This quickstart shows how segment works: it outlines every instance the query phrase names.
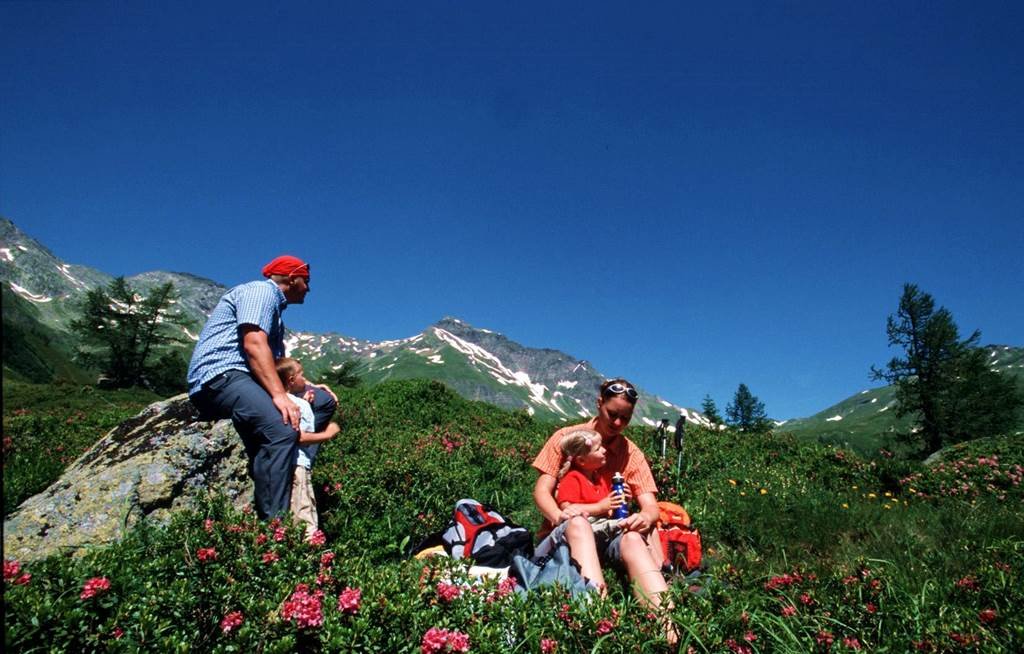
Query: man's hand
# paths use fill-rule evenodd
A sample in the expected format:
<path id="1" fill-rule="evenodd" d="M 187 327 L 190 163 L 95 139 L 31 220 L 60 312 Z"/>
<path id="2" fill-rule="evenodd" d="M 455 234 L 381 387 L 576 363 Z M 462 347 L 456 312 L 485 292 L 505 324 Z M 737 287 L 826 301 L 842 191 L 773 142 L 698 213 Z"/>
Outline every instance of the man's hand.
<path id="1" fill-rule="evenodd" d="M 297 405 L 284 394 L 272 396 L 272 400 L 276 408 L 281 412 L 284 424 L 289 424 L 294 430 L 299 430 L 300 422 L 300 411 Z"/>

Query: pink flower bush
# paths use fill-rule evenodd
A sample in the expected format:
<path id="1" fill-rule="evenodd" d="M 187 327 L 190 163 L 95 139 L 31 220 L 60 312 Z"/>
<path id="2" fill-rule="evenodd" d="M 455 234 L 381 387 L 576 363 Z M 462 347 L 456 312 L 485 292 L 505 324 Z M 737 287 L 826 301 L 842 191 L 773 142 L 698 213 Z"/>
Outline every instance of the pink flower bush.
<path id="1" fill-rule="evenodd" d="M 220 628 L 224 634 L 228 634 L 233 630 L 238 628 L 244 622 L 244 617 L 241 611 L 233 611 L 226 614 L 220 623 Z"/>
<path id="2" fill-rule="evenodd" d="M 605 619 L 600 620 L 597 624 L 596 630 L 599 635 L 605 635 L 612 632 L 614 628 L 614 623 L 609 619 L 605 618 Z"/>
<path id="3" fill-rule="evenodd" d="M 285 540 L 286 536 L 286 530 L 282 527 L 278 527 L 274 530 L 273 539 L 276 542 L 281 542 Z"/>
<path id="4" fill-rule="evenodd" d="M 347 587 L 340 594 L 337 607 L 339 611 L 349 614 L 354 614 L 358 612 L 361 600 L 361 590 Z"/>
<path id="5" fill-rule="evenodd" d="M 279 555 L 275 552 L 269 551 L 262 554 L 262 562 L 265 564 L 269 564 L 275 562 L 279 560 Z"/>
<path id="6" fill-rule="evenodd" d="M 294 622 L 298 628 L 307 628 L 318 627 L 323 624 L 323 617 L 321 599 L 324 593 L 318 589 L 310 594 L 308 584 L 298 584 L 294 592 L 282 607 L 281 612 L 282 618 Z"/>
<path id="7" fill-rule="evenodd" d="M 446 603 L 450 603 L 456 599 L 461 595 L 461 590 L 458 586 L 442 581 L 437 584 L 436 591 L 439 598 Z"/>
<path id="8" fill-rule="evenodd" d="M 322 553 L 320 560 L 320 567 L 329 567 L 333 562 L 336 556 L 334 552 L 329 551 Z"/>
<path id="9" fill-rule="evenodd" d="M 105 577 L 95 577 L 88 580 L 84 583 L 82 591 L 80 595 L 80 599 L 84 600 L 92 598 L 109 590 L 111 586 L 110 580 Z"/>
<path id="10" fill-rule="evenodd" d="M 326 540 L 326 536 L 323 531 L 318 529 L 311 535 L 309 541 L 311 545 L 319 547 L 325 544 Z"/>
<path id="11" fill-rule="evenodd" d="M 468 635 L 462 633 L 456 630 L 450 631 L 442 628 L 432 627 L 424 635 L 421 642 L 421 650 L 422 654 L 434 654 L 444 652 L 457 652 L 464 653 L 470 650 L 470 641 Z"/>
<path id="12" fill-rule="evenodd" d="M 212 561 L 217 559 L 218 555 L 216 549 L 211 547 L 212 548 L 199 548 L 196 552 L 198 560 L 202 562 Z"/>
<path id="13" fill-rule="evenodd" d="M 791 617 L 796 615 L 797 611 L 796 607 L 792 605 L 786 605 L 779 611 L 783 617 Z"/>
<path id="14" fill-rule="evenodd" d="M 31 579 L 31 574 L 26 572 L 24 573 L 21 572 L 21 565 L 19 561 L 12 559 L 4 559 L 4 581 L 16 585 L 23 585 L 28 584 Z"/>
<path id="15" fill-rule="evenodd" d="M 552 654 L 557 651 L 558 644 L 556 640 L 548 638 L 543 638 L 540 642 L 540 649 L 542 654 Z"/>
<path id="16" fill-rule="evenodd" d="M 21 569 L 20 562 L 13 559 L 4 559 L 4 581 L 9 582 L 16 578 L 19 574 Z"/>
<path id="17" fill-rule="evenodd" d="M 997 613 L 994 609 L 988 608 L 979 612 L 978 617 L 980 621 L 984 624 L 989 624 L 993 622 L 997 619 Z"/>

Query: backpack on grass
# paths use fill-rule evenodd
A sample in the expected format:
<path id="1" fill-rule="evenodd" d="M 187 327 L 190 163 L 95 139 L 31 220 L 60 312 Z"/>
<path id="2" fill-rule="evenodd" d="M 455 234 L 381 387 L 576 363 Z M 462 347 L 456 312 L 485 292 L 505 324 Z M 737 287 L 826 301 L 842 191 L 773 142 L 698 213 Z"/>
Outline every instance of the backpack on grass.
<path id="1" fill-rule="evenodd" d="M 701 536 L 698 530 L 694 527 L 688 514 L 682 507 L 674 503 L 662 501 L 658 503 L 660 515 L 658 522 L 663 553 L 667 562 L 671 564 L 676 572 L 686 574 L 699 568 L 702 558 Z"/>
<path id="2" fill-rule="evenodd" d="M 532 534 L 525 528 L 508 521 L 495 510 L 472 499 L 461 499 L 456 503 L 453 519 L 447 528 L 441 535 L 441 541 L 447 553 L 453 558 L 472 558 L 478 565 L 492 567 L 505 567 L 510 565 L 514 556 L 518 554 L 529 558 L 533 554 Z"/>

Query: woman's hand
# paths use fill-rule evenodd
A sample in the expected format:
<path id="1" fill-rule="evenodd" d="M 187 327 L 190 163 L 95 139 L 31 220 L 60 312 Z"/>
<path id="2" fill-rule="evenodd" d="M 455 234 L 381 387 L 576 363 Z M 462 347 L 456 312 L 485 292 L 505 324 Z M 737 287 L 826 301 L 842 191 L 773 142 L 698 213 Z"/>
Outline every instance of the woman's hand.
<path id="1" fill-rule="evenodd" d="M 642 511 L 634 513 L 619 522 L 619 524 L 624 531 L 635 531 L 644 534 L 648 533 L 652 529 L 653 525 Z"/>

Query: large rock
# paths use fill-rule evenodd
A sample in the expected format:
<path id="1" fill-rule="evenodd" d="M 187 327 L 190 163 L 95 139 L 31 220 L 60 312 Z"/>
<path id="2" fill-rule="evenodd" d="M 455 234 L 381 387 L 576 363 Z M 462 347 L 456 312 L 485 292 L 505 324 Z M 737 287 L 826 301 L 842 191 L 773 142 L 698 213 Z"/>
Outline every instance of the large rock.
<path id="1" fill-rule="evenodd" d="M 143 518 L 165 524 L 173 512 L 191 506 L 194 501 L 211 493 L 223 494 L 239 507 L 251 502 L 253 492 L 243 446 L 230 421 L 202 422 L 184 394 L 152 405 L 108 433 L 67 469 L 60 479 L 43 492 L 25 501 L 3 524 L 3 555 L 26 561 L 57 554 L 81 554 L 87 547 L 115 542 Z"/>

